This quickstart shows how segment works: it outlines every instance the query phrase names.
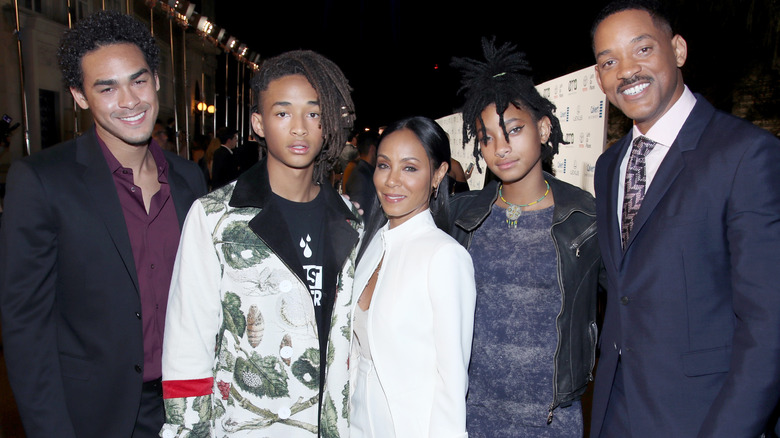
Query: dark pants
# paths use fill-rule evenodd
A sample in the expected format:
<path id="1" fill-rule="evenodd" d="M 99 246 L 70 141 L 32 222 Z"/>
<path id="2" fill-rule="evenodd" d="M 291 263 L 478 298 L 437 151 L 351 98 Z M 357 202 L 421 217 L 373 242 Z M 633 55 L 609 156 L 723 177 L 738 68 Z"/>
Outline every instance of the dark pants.
<path id="1" fill-rule="evenodd" d="M 157 438 L 164 422 L 164 407 L 163 403 L 161 379 L 148 382 L 144 382 L 141 398 L 141 402 L 132 438 Z"/>

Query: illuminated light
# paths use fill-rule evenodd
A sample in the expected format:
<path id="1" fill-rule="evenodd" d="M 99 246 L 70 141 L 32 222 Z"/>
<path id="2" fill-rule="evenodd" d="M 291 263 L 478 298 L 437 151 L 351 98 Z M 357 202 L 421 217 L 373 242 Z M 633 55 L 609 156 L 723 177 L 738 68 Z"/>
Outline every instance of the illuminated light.
<path id="1" fill-rule="evenodd" d="M 213 29 L 213 25 L 208 19 L 206 16 L 201 16 L 198 21 L 197 25 L 197 29 L 202 32 L 206 34 L 210 34 L 211 33 Z"/>
<path id="2" fill-rule="evenodd" d="M 219 42 L 222 40 L 226 33 L 226 30 L 224 29 L 220 29 L 216 38 L 217 42 Z"/>
<path id="3" fill-rule="evenodd" d="M 195 10 L 195 4 L 190 3 L 187 8 L 185 13 L 186 21 L 188 21 L 192 16 Z"/>
<path id="4" fill-rule="evenodd" d="M 241 56 L 245 56 L 248 50 L 246 44 L 241 44 L 238 49 L 238 54 Z"/>
<path id="5" fill-rule="evenodd" d="M 200 111 L 204 111 L 206 108 L 207 110 L 207 105 L 203 102 L 198 102 L 196 106 L 197 110 Z"/>
<path id="6" fill-rule="evenodd" d="M 226 45 L 227 47 L 227 48 L 232 50 L 237 44 L 238 43 L 237 39 L 233 37 L 229 37 L 229 38 Z"/>
<path id="7" fill-rule="evenodd" d="M 208 113 L 210 114 L 214 114 L 215 112 L 215 107 L 212 103 L 212 105 L 208 105 L 207 110 Z"/>

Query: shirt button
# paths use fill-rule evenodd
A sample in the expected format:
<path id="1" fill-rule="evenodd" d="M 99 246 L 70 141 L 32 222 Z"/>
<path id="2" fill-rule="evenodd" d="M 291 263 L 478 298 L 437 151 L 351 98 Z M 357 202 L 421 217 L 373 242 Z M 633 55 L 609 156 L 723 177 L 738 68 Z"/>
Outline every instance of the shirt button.
<path id="1" fill-rule="evenodd" d="M 621 303 L 624 305 L 626 305 L 630 302 L 629 297 L 625 296 L 621 297 Z"/>
<path id="2" fill-rule="evenodd" d="M 135 312 L 135 315 L 140 321 L 141 317 L 141 313 L 139 312 Z"/>
<path id="3" fill-rule="evenodd" d="M 151 269 L 155 269 L 155 264 L 151 264 L 150 267 Z"/>
<path id="4" fill-rule="evenodd" d="M 131 192 L 135 192 L 136 191 L 136 187 L 135 186 L 131 186 L 130 188 Z"/>
<path id="5" fill-rule="evenodd" d="M 134 367 L 135 371 L 138 373 L 142 373 L 142 367 L 140 365 L 136 364 Z"/>

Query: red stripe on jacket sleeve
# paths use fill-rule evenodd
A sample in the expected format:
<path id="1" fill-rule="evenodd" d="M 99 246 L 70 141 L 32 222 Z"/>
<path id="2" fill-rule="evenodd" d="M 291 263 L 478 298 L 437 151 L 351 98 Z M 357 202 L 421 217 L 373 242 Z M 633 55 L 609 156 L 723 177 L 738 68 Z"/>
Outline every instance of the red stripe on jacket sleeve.
<path id="1" fill-rule="evenodd" d="M 212 394 L 213 388 L 213 378 L 202 378 L 204 379 L 186 380 L 168 380 L 162 382 L 164 399 L 179 398 L 202 396 Z"/>

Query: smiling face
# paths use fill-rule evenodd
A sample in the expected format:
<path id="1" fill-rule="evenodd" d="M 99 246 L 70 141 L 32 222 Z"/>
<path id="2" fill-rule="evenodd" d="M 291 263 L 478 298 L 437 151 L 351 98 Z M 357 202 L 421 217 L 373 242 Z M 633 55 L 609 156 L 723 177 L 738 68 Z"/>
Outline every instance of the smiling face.
<path id="1" fill-rule="evenodd" d="M 400 225 L 412 217 L 428 208 L 433 187 L 437 187 L 446 173 L 448 165 L 444 163 L 437 169 L 432 169 L 431 161 L 418 137 L 410 129 L 402 129 L 389 134 L 380 142 L 377 153 L 377 163 L 373 178 L 374 184 L 384 212 L 390 223 L 390 229 Z"/>
<path id="2" fill-rule="evenodd" d="M 649 13 L 643 10 L 632 9 L 615 13 L 604 19 L 598 26 L 594 35 L 593 45 L 596 56 L 597 82 L 611 103 L 616 106 L 628 117 L 635 121 L 641 132 L 646 133 L 673 105 L 685 90 L 680 68 L 685 62 L 687 55 L 687 45 L 684 39 L 678 35 L 672 36 L 668 30 L 657 27 Z"/>
<path id="3" fill-rule="evenodd" d="M 509 141 L 507 141 L 494 103 L 484 108 L 481 114 L 482 123 L 477 121 L 478 141 L 482 155 L 489 169 L 506 185 L 522 180 L 530 174 L 536 174 L 540 179 L 542 170 L 541 164 L 542 146 L 549 138 L 551 126 L 550 121 L 546 116 L 536 122 L 529 112 L 518 108 L 511 104 L 507 108 L 503 115 L 506 131 L 509 135 Z M 484 135 L 481 131 L 484 123 Z"/>
<path id="4" fill-rule="evenodd" d="M 83 109 L 90 109 L 95 122 L 97 133 L 109 148 L 128 146 L 146 146 L 150 139 L 159 109 L 157 94 L 159 83 L 157 76 L 152 73 L 140 49 L 136 45 L 123 43 L 103 46 L 86 54 L 82 59 L 83 83 L 83 92 L 71 87 L 71 92 L 78 105 Z"/>
<path id="5" fill-rule="evenodd" d="M 260 112 L 252 115 L 252 122 L 255 132 L 266 140 L 268 155 L 268 166 L 313 170 L 314 163 L 323 146 L 323 137 L 320 116 L 320 108 L 317 92 L 303 75 L 289 75 L 271 81 L 265 91 L 260 92 Z"/>

